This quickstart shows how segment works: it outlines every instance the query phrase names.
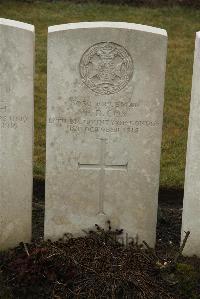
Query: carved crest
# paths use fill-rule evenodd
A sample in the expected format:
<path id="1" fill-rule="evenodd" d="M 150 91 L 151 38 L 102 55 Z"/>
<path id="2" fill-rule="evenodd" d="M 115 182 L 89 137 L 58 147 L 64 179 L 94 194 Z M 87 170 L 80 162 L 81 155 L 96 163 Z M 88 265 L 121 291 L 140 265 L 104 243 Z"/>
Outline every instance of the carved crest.
<path id="1" fill-rule="evenodd" d="M 80 62 L 80 73 L 82 80 L 88 88 L 99 94 L 113 94 L 118 92 L 124 88 L 128 83 L 131 79 L 133 74 L 133 62 L 131 57 L 127 50 L 123 47 L 115 43 L 111 42 L 101 42 L 90 47 L 83 55 Z"/>

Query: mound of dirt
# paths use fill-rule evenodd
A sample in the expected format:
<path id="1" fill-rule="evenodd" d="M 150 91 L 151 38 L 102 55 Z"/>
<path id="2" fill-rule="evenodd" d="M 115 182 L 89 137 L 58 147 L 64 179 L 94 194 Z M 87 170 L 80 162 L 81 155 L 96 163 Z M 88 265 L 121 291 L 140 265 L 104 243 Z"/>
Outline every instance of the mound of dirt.
<path id="1" fill-rule="evenodd" d="M 86 233 L 85 237 L 75 238 L 69 235 L 65 235 L 62 239 L 56 242 L 46 241 L 40 241 L 29 244 L 21 244 L 16 248 L 5 253 L 0 256 L 2 283 L 4 283 L 4 289 L 9 290 L 9 295 L 0 298 L 18 298 L 22 299 L 37 298 L 137 298 L 142 298 L 146 299 L 155 298 L 185 298 L 179 289 L 176 274 L 176 264 L 173 263 L 173 258 L 176 254 L 166 259 L 160 245 L 159 250 L 161 257 L 145 243 L 141 246 L 136 241 L 125 246 L 118 242 L 118 237 L 122 234 L 122 230 L 112 231 L 110 224 L 108 222 L 108 229 L 105 230 L 96 225 L 96 231 L 91 231 Z"/>

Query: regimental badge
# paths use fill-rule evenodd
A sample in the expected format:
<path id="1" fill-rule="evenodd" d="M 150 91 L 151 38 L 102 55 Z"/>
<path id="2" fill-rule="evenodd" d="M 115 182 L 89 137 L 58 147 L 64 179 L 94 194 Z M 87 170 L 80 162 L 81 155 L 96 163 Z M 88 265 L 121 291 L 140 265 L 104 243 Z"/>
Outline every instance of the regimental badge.
<path id="1" fill-rule="evenodd" d="M 82 80 L 86 86 L 96 93 L 99 94 L 107 95 L 116 93 L 123 89 L 129 82 L 132 78 L 133 74 L 133 61 L 130 55 L 126 49 L 120 45 L 112 42 L 102 42 L 92 46 L 86 50 L 82 57 L 80 61 L 80 73 Z"/>

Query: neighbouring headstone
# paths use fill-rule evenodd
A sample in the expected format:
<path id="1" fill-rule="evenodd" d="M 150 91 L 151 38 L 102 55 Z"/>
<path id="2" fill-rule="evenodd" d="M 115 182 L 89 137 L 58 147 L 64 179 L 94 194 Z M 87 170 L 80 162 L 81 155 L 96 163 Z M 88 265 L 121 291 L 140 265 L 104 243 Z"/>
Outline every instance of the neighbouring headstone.
<path id="1" fill-rule="evenodd" d="M 137 236 L 141 240 L 145 239 L 152 247 L 155 242 L 155 237 L 157 213 L 157 204 L 162 126 L 165 73 L 167 38 L 166 30 L 136 24 L 103 22 L 59 25 L 49 28 L 48 49 L 48 89 L 47 112 L 47 146 L 46 169 L 46 193 L 45 238 L 56 239 L 66 233 L 80 234 L 82 229 L 92 229 L 96 223 L 104 227 L 106 220 L 110 220 L 114 228 L 123 228 L 127 238 Z"/>
<path id="2" fill-rule="evenodd" d="M 22 241 L 31 241 L 32 196 L 32 161 L 33 139 L 33 87 L 34 65 L 34 26 L 23 23 L 5 19 L 0 19 L 0 250 L 2 250 L 16 245 Z"/>
<path id="3" fill-rule="evenodd" d="M 193 73 L 192 88 L 190 108 L 189 127 L 188 135 L 187 152 L 186 166 L 185 175 L 184 198 L 183 204 L 182 227 L 182 241 L 184 238 L 186 231 L 190 231 L 190 236 L 188 240 L 184 249 L 184 254 L 189 255 L 196 255 L 200 256 L 200 31 L 196 35 L 196 39 L 194 59 Z"/>

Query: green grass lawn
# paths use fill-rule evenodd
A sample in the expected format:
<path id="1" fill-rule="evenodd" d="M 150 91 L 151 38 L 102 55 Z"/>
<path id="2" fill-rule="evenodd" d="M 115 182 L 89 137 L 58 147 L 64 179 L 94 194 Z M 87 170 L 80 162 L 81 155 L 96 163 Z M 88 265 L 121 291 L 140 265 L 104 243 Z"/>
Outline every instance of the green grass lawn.
<path id="1" fill-rule="evenodd" d="M 164 119 L 162 151 L 161 164 L 161 187 L 166 188 L 182 188 L 184 181 L 184 173 L 188 123 L 189 107 L 191 87 L 193 58 L 195 36 L 195 32 L 200 30 L 200 10 L 176 7 L 174 8 L 139 8 L 124 6 L 117 6 L 94 4 L 87 4 L 81 5 L 63 2 L 43 3 L 20 3 L 20 1 L 2 1 L 0 4 L 0 17 L 13 19 L 34 24 L 36 28 L 36 69 L 35 92 L 35 141 L 34 164 L 34 176 L 44 178 L 45 166 L 45 129 L 46 107 L 46 57 L 47 35 L 47 26 L 71 22 L 90 21 L 101 21 L 105 20 L 116 21 L 122 21 L 138 23 L 159 27 L 167 30 L 169 37 L 166 81 Z"/>

